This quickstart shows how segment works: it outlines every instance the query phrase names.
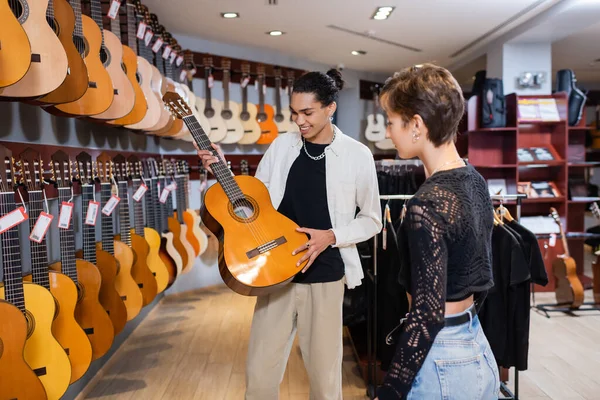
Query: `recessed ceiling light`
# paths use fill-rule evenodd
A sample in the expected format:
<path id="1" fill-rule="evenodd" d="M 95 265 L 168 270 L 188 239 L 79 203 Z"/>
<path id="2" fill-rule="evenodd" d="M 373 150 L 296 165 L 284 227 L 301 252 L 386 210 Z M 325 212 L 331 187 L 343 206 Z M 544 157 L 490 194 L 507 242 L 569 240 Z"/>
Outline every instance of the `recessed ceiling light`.
<path id="1" fill-rule="evenodd" d="M 351 54 L 356 56 L 357 55 L 365 55 L 366 53 L 366 51 L 360 50 L 354 50 L 350 52 L 352 53 Z"/>
<path id="2" fill-rule="evenodd" d="M 417 64 L 413 67 L 420 68 L 424 65 L 420 64 Z"/>
<path id="3" fill-rule="evenodd" d="M 221 16 L 224 18 L 228 19 L 239 18 L 239 14 L 235 12 L 224 12 L 226 13 L 221 13 Z"/>
<path id="4" fill-rule="evenodd" d="M 266 33 L 272 36 L 280 36 L 284 34 L 284 32 L 278 30 L 274 30 Z"/>
<path id="5" fill-rule="evenodd" d="M 384 12 L 391 13 L 393 11 L 394 7 L 390 6 L 384 6 L 386 7 L 381 7 L 377 10 L 380 12 Z"/>
<path id="6" fill-rule="evenodd" d="M 384 20 L 388 18 L 391 14 L 395 8 L 396 7 L 390 6 L 384 6 L 382 7 L 378 7 L 375 11 L 371 18 L 377 20 Z"/>

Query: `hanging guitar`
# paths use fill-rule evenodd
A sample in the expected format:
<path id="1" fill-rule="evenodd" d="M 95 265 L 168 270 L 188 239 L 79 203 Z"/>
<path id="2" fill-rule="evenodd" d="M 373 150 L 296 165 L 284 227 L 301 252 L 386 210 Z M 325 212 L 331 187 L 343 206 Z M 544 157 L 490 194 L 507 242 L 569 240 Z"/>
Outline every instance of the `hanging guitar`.
<path id="1" fill-rule="evenodd" d="M 373 96 L 373 108 L 372 113 L 367 116 L 367 126 L 365 132 L 365 138 L 372 142 L 377 142 L 385 139 L 386 132 L 385 119 L 383 114 L 379 112 L 379 85 L 374 85 L 371 89 Z"/>
<path id="2" fill-rule="evenodd" d="M 201 217 L 206 226 L 219 238 L 220 245 L 219 256 L 219 269 L 224 282 L 234 291 L 243 295 L 258 295 L 269 293 L 290 282 L 306 263 L 296 265 L 302 255 L 292 256 L 292 251 L 306 243 L 308 239 L 307 235 L 296 231 L 298 225 L 275 210 L 265 185 L 253 176 L 234 176 L 221 159 L 210 166 L 219 184 L 211 186 L 206 192 L 201 211 Z M 163 98 L 166 105 L 178 117 L 183 119 L 200 149 L 208 150 L 217 155 L 208 137 L 193 115 L 189 107 L 177 93 L 169 92 Z"/>
<path id="3" fill-rule="evenodd" d="M 568 306 L 572 309 L 577 309 L 583 304 L 584 298 L 584 289 L 577 275 L 576 268 L 576 264 L 574 260 L 570 255 L 567 239 L 558 213 L 555 208 L 551 208 L 551 214 L 559 228 L 564 248 L 565 254 L 557 257 L 552 264 L 552 269 L 555 280 L 555 294 L 558 305 L 564 305 Z"/>
<path id="4" fill-rule="evenodd" d="M 593 284 L 593 289 L 594 303 L 600 304 L 600 251 L 595 252 L 596 260 L 592 262 Z M 593 202 L 591 208 L 592 214 L 593 212 L 594 217 L 600 221 L 600 208 L 596 202 Z"/>

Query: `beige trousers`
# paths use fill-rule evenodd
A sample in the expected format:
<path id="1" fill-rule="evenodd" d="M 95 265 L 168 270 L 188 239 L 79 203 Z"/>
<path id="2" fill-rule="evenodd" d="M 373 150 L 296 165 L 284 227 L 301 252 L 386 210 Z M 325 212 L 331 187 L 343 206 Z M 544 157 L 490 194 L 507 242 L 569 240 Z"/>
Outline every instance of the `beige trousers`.
<path id="1" fill-rule="evenodd" d="M 291 283 L 275 293 L 257 298 L 250 335 L 246 371 L 246 400 L 277 400 L 279 396 L 279 389 L 297 330 L 300 348 L 309 379 L 311 400 L 342 400 L 342 384 L 343 328 L 342 307 L 344 292 L 344 279 L 335 282 L 308 284 Z"/>

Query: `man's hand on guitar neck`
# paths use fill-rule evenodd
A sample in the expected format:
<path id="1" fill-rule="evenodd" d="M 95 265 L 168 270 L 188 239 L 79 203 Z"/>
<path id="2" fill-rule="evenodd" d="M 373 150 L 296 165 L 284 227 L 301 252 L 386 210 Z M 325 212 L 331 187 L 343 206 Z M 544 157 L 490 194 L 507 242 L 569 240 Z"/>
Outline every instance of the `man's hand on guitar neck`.
<path id="1" fill-rule="evenodd" d="M 194 146 L 196 149 L 198 155 L 202 162 L 204 168 L 208 171 L 214 175 L 214 174 L 210 166 L 212 164 L 219 161 L 218 159 L 211 151 L 198 149 L 199 148 L 195 142 L 193 142 Z M 217 152 L 222 161 L 226 164 L 226 160 L 224 155 L 220 147 L 216 144 L 212 143 L 212 146 Z"/>

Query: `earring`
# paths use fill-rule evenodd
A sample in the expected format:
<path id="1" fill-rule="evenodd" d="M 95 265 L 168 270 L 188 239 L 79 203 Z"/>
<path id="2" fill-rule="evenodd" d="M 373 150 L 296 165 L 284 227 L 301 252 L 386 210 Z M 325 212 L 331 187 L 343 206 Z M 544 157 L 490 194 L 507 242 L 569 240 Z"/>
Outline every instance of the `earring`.
<path id="1" fill-rule="evenodd" d="M 333 121 L 333 116 L 330 115 L 329 117 L 330 121 Z"/>
<path id="2" fill-rule="evenodd" d="M 420 134 L 415 130 L 412 135 L 413 139 L 413 143 L 415 143 L 419 140 L 420 136 Z"/>

